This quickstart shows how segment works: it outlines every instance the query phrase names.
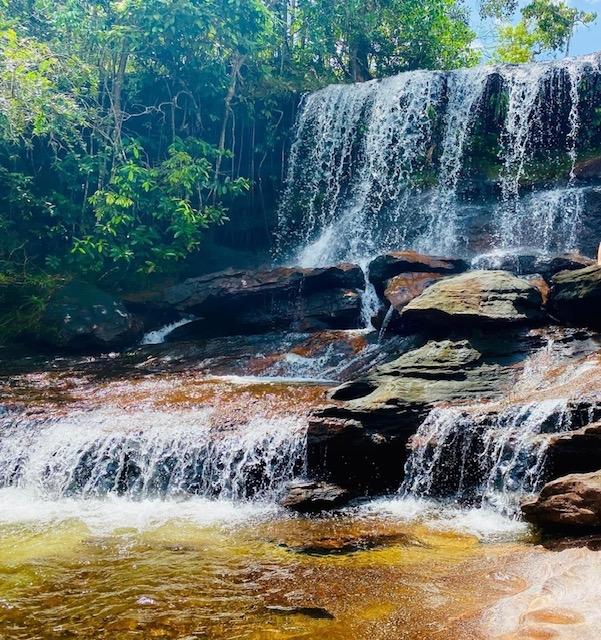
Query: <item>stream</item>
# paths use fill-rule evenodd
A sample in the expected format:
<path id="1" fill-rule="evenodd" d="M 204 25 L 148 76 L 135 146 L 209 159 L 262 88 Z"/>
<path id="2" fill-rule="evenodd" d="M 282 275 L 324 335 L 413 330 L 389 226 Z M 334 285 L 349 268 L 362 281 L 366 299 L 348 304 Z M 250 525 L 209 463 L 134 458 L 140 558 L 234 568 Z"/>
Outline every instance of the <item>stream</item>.
<path id="1" fill-rule="evenodd" d="M 101 638 L 305 638 L 316 639 L 403 638 L 407 639 L 569 637 L 572 622 L 596 624 L 589 608 L 594 592 L 579 600 L 559 590 L 552 611 L 564 610 L 562 624 L 540 612 L 535 604 L 549 581 L 597 560 L 587 549 L 546 550 L 536 544 L 526 525 L 489 507 L 467 508 L 448 501 L 399 494 L 360 501 L 330 515 L 308 517 L 291 514 L 276 504 L 287 481 L 303 472 L 305 426 L 308 412 L 324 403 L 326 390 L 333 385 L 314 362 L 314 379 L 277 376 L 243 376 L 235 365 L 227 376 L 159 368 L 152 356 L 133 366 L 127 355 L 4 362 L 1 388 L 3 404 L 0 456 L 0 627 L 10 639 Z M 564 635 L 518 635 L 522 617 L 512 626 L 503 608 L 531 610 L 539 629 L 559 628 Z M 501 614 L 504 629 L 493 622 Z"/>

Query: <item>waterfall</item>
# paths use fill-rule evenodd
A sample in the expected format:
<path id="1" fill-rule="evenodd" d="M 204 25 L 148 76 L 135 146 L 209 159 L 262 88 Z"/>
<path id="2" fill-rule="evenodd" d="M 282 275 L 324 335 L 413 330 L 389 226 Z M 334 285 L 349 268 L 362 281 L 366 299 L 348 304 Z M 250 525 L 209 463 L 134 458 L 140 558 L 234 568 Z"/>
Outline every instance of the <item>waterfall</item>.
<path id="1" fill-rule="evenodd" d="M 486 209 L 475 227 L 488 229 L 489 249 L 520 247 L 524 238 L 524 223 L 533 210 L 533 202 L 557 201 L 554 211 L 561 225 L 546 224 L 543 235 L 533 233 L 526 239 L 533 248 L 543 251 L 576 249 L 584 233 L 580 225 L 584 204 L 582 186 L 577 183 L 575 170 L 581 138 L 582 109 L 596 106 L 583 98 L 583 81 L 600 73 L 600 56 L 593 55 L 557 61 L 519 65 L 494 65 L 454 71 L 412 71 L 384 79 L 349 85 L 334 85 L 305 96 L 299 112 L 278 219 L 278 254 L 308 267 L 344 260 L 362 262 L 380 252 L 409 248 L 440 253 L 465 252 L 476 233 L 467 223 L 476 196 Z M 491 185 L 491 180 L 472 146 L 478 134 L 484 148 L 499 150 L 493 158 L 496 165 L 495 191 L 488 196 L 469 194 L 476 180 Z M 544 181 L 536 185 L 529 166 L 536 157 L 543 166 L 551 161 L 568 166 L 549 194 Z"/>
<path id="2" fill-rule="evenodd" d="M 170 334 L 176 329 L 192 322 L 198 318 L 194 317 L 187 317 L 176 321 L 169 323 L 158 329 L 146 333 L 143 337 L 140 344 L 143 345 L 150 345 L 163 344 L 169 334 Z"/>
<path id="3" fill-rule="evenodd" d="M 305 470 L 306 430 L 302 422 L 295 418 L 255 419 L 234 429 L 218 429 L 209 425 L 209 411 L 156 411 L 142 410 L 131 413 L 100 410 L 83 412 L 39 422 L 14 414 L 4 415 L 0 421 L 0 488 L 12 487 L 30 490 L 47 499 L 56 499 L 70 496 L 93 497 L 115 494 L 135 499 L 152 498 L 175 498 L 193 495 L 230 500 L 274 500 L 288 481 Z"/>
<path id="4" fill-rule="evenodd" d="M 497 414 L 489 414 L 485 406 L 467 409 L 449 408 L 434 409 L 420 426 L 412 441 L 412 451 L 405 468 L 405 478 L 401 490 L 404 495 L 450 498 L 461 503 L 486 505 L 502 513 L 511 515 L 517 512 L 521 497 L 539 490 L 544 481 L 545 463 L 550 434 L 568 430 L 570 423 L 569 408 L 564 400 L 549 400 L 505 409 Z"/>

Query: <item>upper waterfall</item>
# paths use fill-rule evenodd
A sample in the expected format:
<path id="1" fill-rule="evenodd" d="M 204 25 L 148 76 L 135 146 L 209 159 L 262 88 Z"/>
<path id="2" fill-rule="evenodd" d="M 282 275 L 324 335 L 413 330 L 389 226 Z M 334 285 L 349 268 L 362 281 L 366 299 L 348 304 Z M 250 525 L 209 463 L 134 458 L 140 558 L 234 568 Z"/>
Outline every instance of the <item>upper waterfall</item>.
<path id="1" fill-rule="evenodd" d="M 414 71 L 354 85 L 332 85 L 305 96 L 301 103 L 288 165 L 287 180 L 279 211 L 278 250 L 281 258 L 293 258 L 307 267 L 343 260 L 361 261 L 378 252 L 408 247 L 429 252 L 469 254 L 495 248 L 506 249 L 526 246 L 541 251 L 564 251 L 581 247 L 586 225 L 583 219 L 587 198 L 600 196 L 595 185 L 577 178 L 578 154 L 597 147 L 596 107 L 601 103 L 601 56 L 593 55 L 556 61 L 521 65 L 493 65 L 453 71 Z"/>

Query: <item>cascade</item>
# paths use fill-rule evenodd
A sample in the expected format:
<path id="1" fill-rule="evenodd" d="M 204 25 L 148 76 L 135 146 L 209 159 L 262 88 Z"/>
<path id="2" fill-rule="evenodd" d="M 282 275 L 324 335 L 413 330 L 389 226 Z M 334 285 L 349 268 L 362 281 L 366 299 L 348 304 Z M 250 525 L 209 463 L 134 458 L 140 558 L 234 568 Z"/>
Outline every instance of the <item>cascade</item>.
<path id="1" fill-rule="evenodd" d="M 150 345 L 163 344 L 165 341 L 168 335 L 178 328 L 192 322 L 198 318 L 192 317 L 187 317 L 176 321 L 169 323 L 158 329 L 149 332 L 144 335 L 141 341 L 141 345 Z"/>
<path id="2" fill-rule="evenodd" d="M 599 79 L 601 57 L 594 55 L 557 61 L 522 65 L 494 65 L 447 72 L 431 71 L 406 72 L 389 78 L 350 85 L 333 85 L 305 96 L 301 104 L 288 165 L 286 185 L 278 214 L 278 256 L 310 267 L 344 260 L 362 262 L 382 251 L 409 248 L 438 253 L 470 252 L 477 230 L 485 227 L 490 249 L 516 248 L 525 245 L 544 252 L 576 249 L 583 240 L 582 217 L 588 185 L 578 183 L 575 170 L 581 139 L 583 109 L 593 110 L 598 101 L 589 78 Z M 476 180 L 492 186 L 473 147 L 477 135 L 486 148 L 498 147 L 498 174 L 491 194 L 469 195 Z M 551 187 L 543 181 L 535 189 L 530 166 L 535 156 L 545 164 L 568 164 L 564 177 Z M 544 234 L 529 220 L 533 212 L 544 220 Z M 583 98 L 584 84 L 590 92 Z"/>
<path id="3" fill-rule="evenodd" d="M 549 400 L 541 402 L 509 407 L 496 414 L 489 414 L 485 406 L 462 409 L 454 408 L 441 408 L 432 410 L 413 437 L 412 451 L 405 468 L 405 478 L 401 490 L 404 495 L 449 498 L 466 504 L 482 504 L 508 515 L 518 513 L 520 498 L 541 488 L 544 478 L 546 453 L 549 442 L 549 435 L 567 430 L 570 424 L 569 410 L 564 400 Z"/>
<path id="4" fill-rule="evenodd" d="M 0 488 L 14 487 L 34 491 L 43 498 L 56 499 L 70 496 L 95 497 L 110 494 L 125 495 L 133 499 L 158 497 L 173 498 L 191 495 L 231 500 L 259 499 L 270 500 L 276 498 L 286 482 L 303 472 L 306 455 L 306 430 L 302 422 L 295 418 L 255 419 L 234 429 L 218 429 L 208 425 L 209 411 L 176 410 L 162 411 L 139 410 L 131 414 L 112 410 L 81 411 L 82 412 L 38 422 L 16 414 L 8 413 L 0 418 L 0 426 L 3 436 L 0 440 Z"/>

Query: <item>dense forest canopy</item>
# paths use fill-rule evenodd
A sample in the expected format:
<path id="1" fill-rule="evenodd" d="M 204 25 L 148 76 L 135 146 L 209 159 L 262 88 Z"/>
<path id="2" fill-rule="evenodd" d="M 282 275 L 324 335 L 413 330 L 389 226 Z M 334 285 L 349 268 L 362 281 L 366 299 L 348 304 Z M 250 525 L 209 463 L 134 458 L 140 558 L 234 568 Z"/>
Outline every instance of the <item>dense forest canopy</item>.
<path id="1" fill-rule="evenodd" d="M 83 276 L 117 287 L 150 274 L 173 270 L 186 257 L 200 253 L 207 228 L 224 223 L 235 210 L 257 215 L 275 202 L 284 167 L 290 127 L 299 93 L 335 82 L 358 81 L 418 68 L 451 69 L 480 62 L 466 9 L 459 0 L 185 0 L 0 0 L 0 289 L 3 303 L 23 309 L 18 322 L 27 322 L 43 299 L 47 284 L 57 277 Z M 520 23 L 502 26 L 498 58 L 510 61 L 529 60 L 538 53 L 567 50 L 573 29 L 595 18 L 549 0 L 535 0 L 523 10 Z M 484 3 L 481 10 L 499 20 L 516 10 L 509 2 Z"/>

